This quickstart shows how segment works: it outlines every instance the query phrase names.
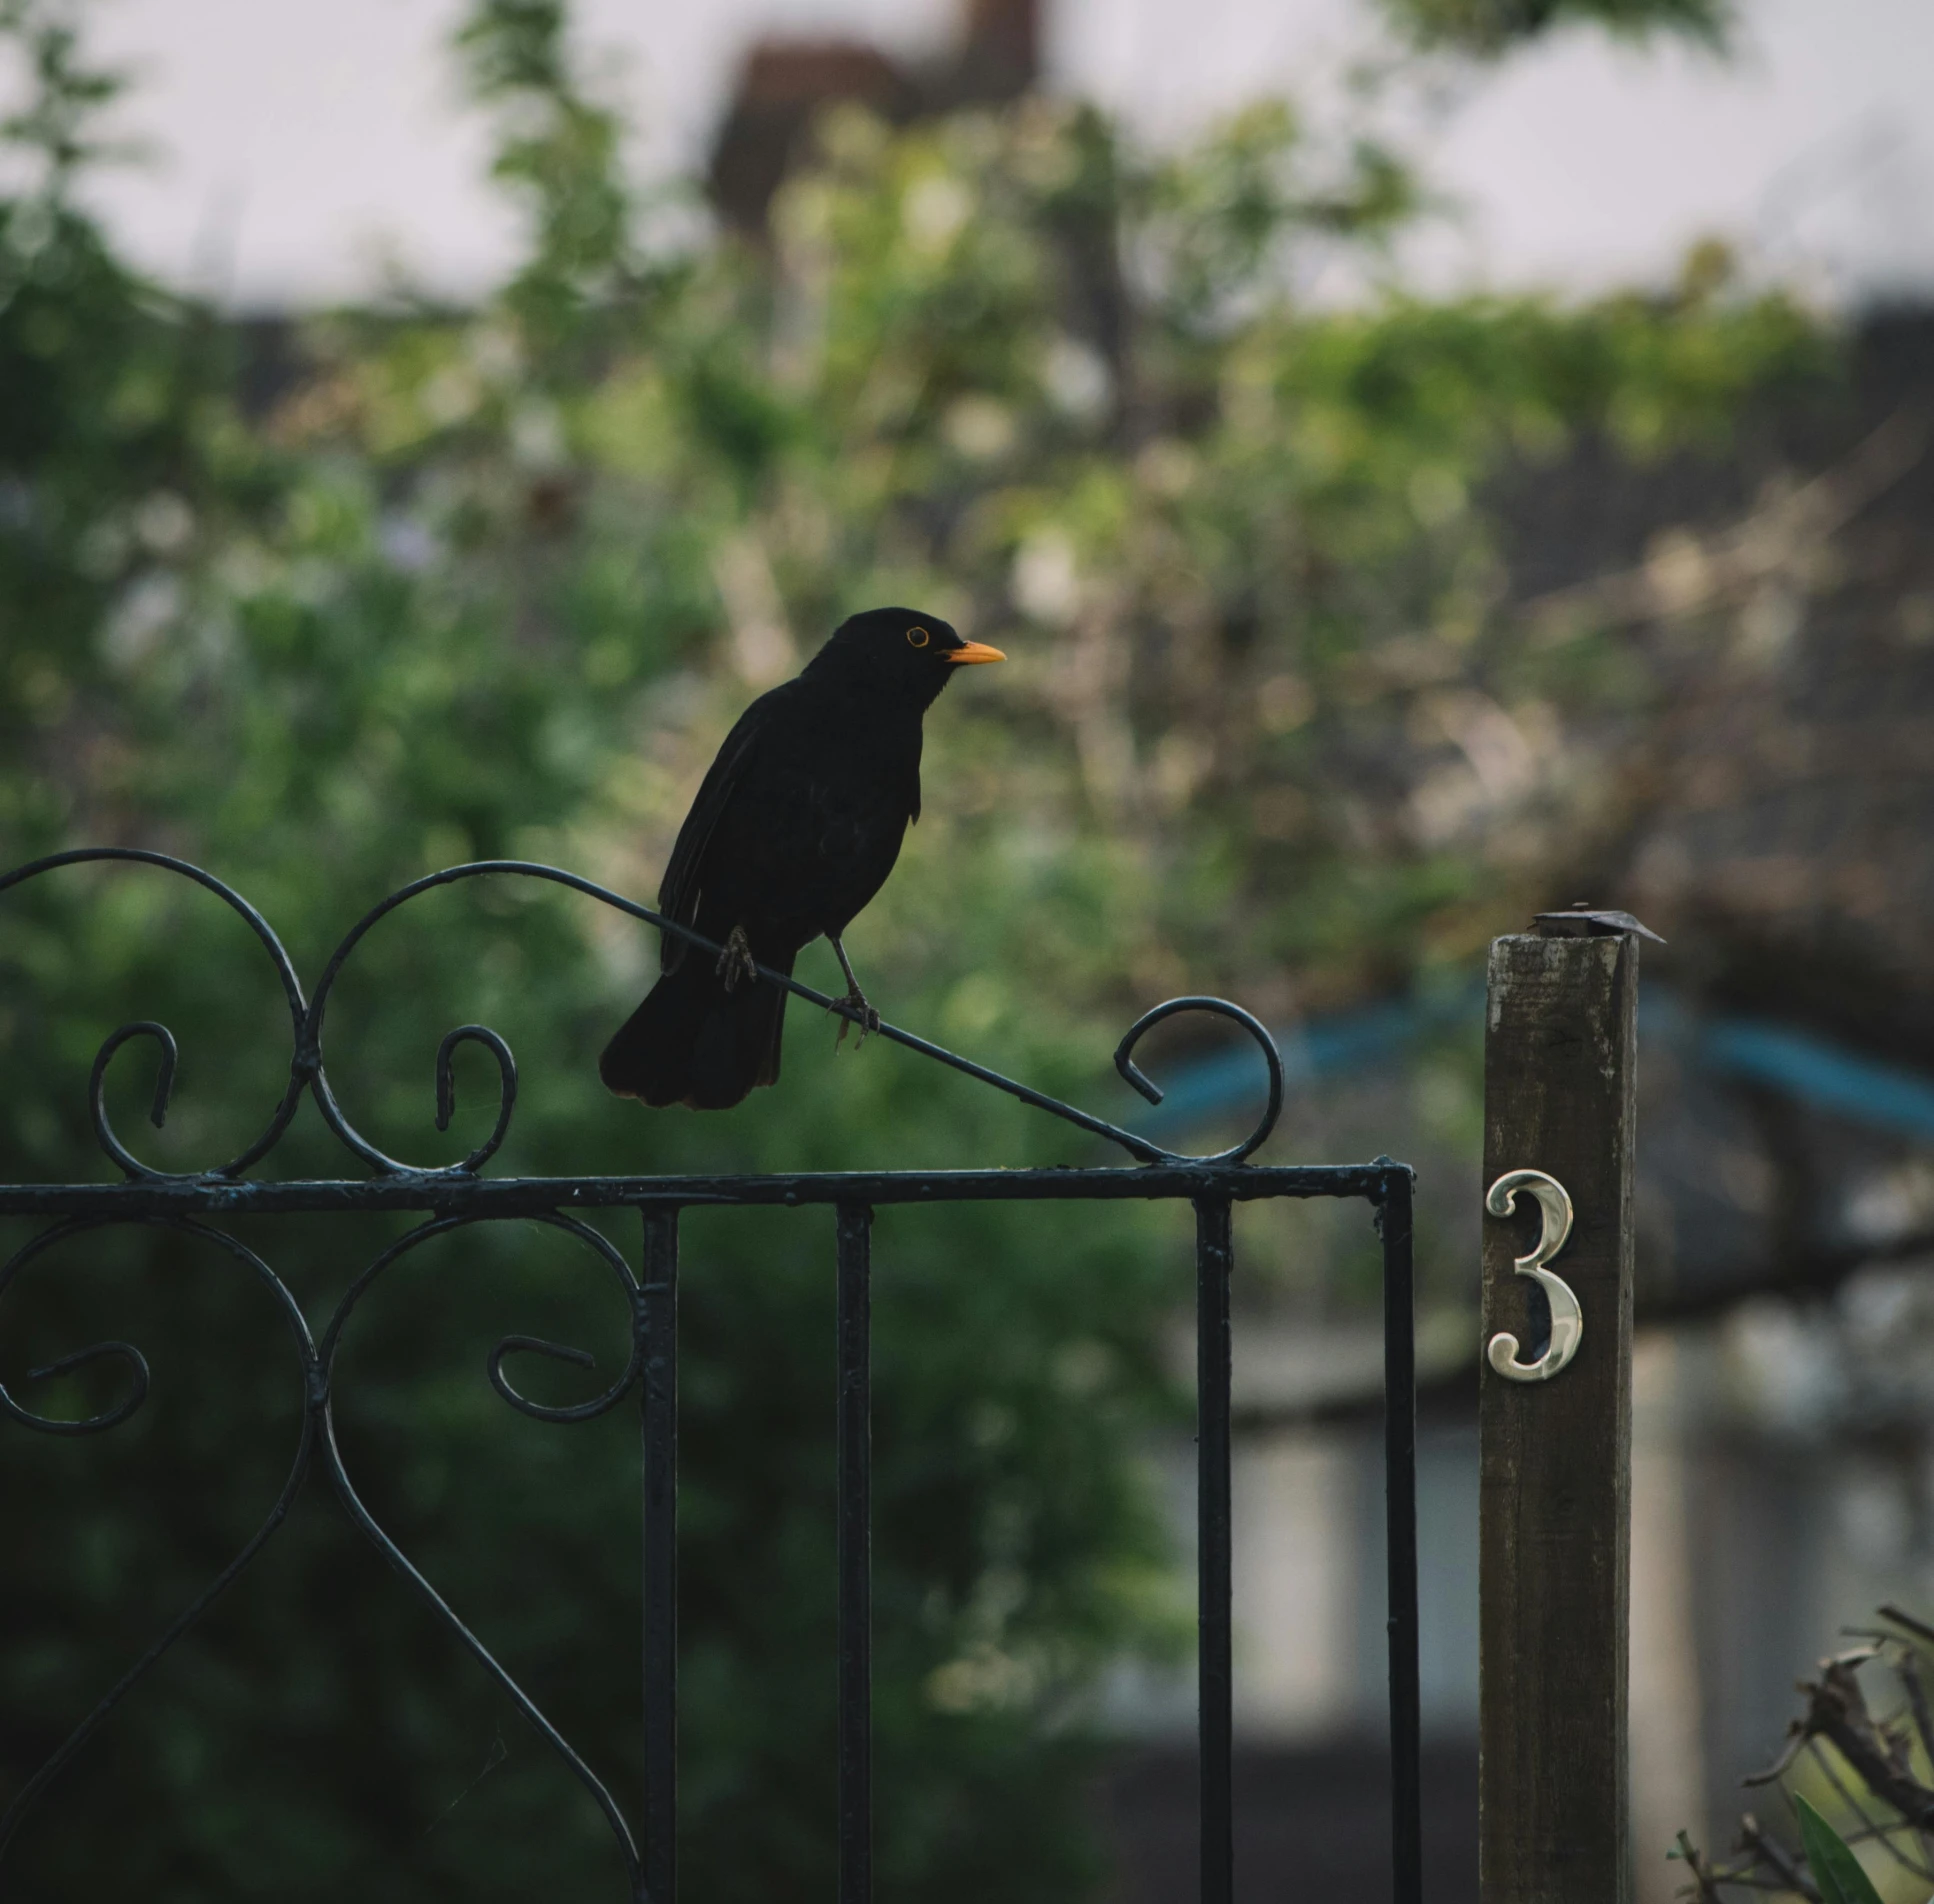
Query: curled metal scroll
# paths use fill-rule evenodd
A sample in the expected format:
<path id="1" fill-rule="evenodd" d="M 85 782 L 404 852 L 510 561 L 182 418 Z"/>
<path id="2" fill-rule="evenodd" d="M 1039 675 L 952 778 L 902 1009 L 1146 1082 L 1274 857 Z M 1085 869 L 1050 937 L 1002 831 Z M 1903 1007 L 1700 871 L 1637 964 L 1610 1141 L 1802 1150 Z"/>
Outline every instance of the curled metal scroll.
<path id="1" fill-rule="evenodd" d="M 419 1594 L 549 1744 L 603 1813 L 625 1863 L 634 1896 L 643 1896 L 643 1865 L 631 1828 L 608 1789 L 519 1684 L 371 1514 L 349 1478 L 336 1437 L 331 1392 L 335 1355 L 351 1314 L 374 1282 L 392 1265 L 428 1240 L 488 1219 L 465 1216 L 432 1220 L 406 1233 L 365 1268 L 343 1296 L 318 1350 L 322 1374 L 320 1440 L 323 1459 L 340 1501 L 360 1530 Z M 487 1372 L 494 1389 L 515 1408 L 534 1418 L 554 1422 L 580 1422 L 604 1414 L 620 1402 L 640 1377 L 645 1353 L 637 1282 L 624 1258 L 602 1233 L 574 1218 L 552 1212 L 526 1219 L 546 1224 L 587 1243 L 616 1275 L 631 1316 L 631 1353 L 616 1380 L 601 1394 L 584 1403 L 556 1408 L 532 1402 L 515 1391 L 502 1374 L 502 1362 L 510 1353 L 532 1350 L 585 1367 L 594 1365 L 588 1352 L 526 1336 L 506 1336 L 489 1355 Z"/>
<path id="2" fill-rule="evenodd" d="M 1529 1191 L 1540 1208 L 1540 1235 L 1532 1251 L 1514 1259 L 1514 1274 L 1534 1279 L 1544 1292 L 1550 1306 L 1551 1330 L 1548 1345 L 1539 1357 L 1529 1363 L 1518 1361 L 1520 1342 L 1515 1334 L 1502 1331 L 1492 1336 L 1486 1348 L 1492 1370 L 1507 1379 L 1527 1383 L 1547 1380 L 1561 1372 L 1576 1355 L 1584 1332 L 1582 1308 L 1575 1293 L 1564 1280 L 1544 1266 L 1562 1251 L 1573 1229 L 1574 1213 L 1570 1195 L 1556 1179 L 1538 1170 L 1520 1169 L 1503 1174 L 1489 1187 L 1484 1206 L 1494 1216 L 1507 1217 L 1515 1211 L 1520 1191 Z"/>
<path id="3" fill-rule="evenodd" d="M 274 1295 L 290 1330 L 303 1374 L 301 1425 L 290 1472 L 263 1522 L 239 1552 L 124 1673 L 17 1792 L 0 1819 L 1 1853 L 30 1809 L 124 1697 L 252 1561 L 283 1522 L 307 1475 L 316 1438 L 311 1398 L 315 1392 L 316 1350 L 305 1320 L 291 1293 L 260 1256 L 226 1233 L 184 1218 L 145 1218 L 142 1226 L 170 1230 L 215 1244 L 253 1273 Z M 59 1421 L 24 1408 L 0 1385 L 0 1412 L 38 1432 L 61 1435 L 91 1434 L 107 1430 L 130 1418 L 145 1401 L 150 1382 L 147 1361 L 133 1344 L 103 1341 L 32 1372 L 30 1380 L 53 1376 L 109 1356 L 126 1362 L 136 1377 L 131 1394 L 112 1408 L 79 1421 Z M 117 1218 L 90 1218 L 59 1225 L 31 1239 L 0 1268 L 0 1297 L 34 1258 L 56 1244 L 115 1223 Z"/>
<path id="4" fill-rule="evenodd" d="M 98 1433 L 119 1425 L 143 1406 L 151 1386 L 151 1372 L 145 1357 L 133 1343 L 109 1339 L 60 1358 L 46 1366 L 28 1371 L 28 1379 L 37 1382 L 64 1375 L 95 1361 L 113 1359 L 125 1363 L 133 1377 L 131 1392 L 123 1401 L 96 1415 L 76 1420 L 63 1420 L 40 1416 L 19 1406 L 0 1383 L 0 1411 L 41 1433 L 76 1436 Z"/>
<path id="5" fill-rule="evenodd" d="M 532 1351 L 586 1368 L 595 1368 L 595 1358 L 586 1351 L 523 1335 L 504 1336 L 488 1358 L 486 1372 L 495 1390 L 512 1406 L 535 1419 L 559 1423 L 585 1422 L 607 1412 L 622 1400 L 641 1375 L 645 1348 L 636 1320 L 640 1291 L 636 1278 L 621 1252 L 596 1228 L 559 1212 L 543 1212 L 516 1219 L 546 1225 L 587 1244 L 609 1269 L 634 1319 L 632 1351 L 618 1377 L 600 1394 L 582 1403 L 558 1406 L 536 1403 L 518 1393 L 503 1375 L 502 1364 L 509 1354 Z M 325 1380 L 331 1380 L 334 1357 L 349 1319 L 370 1287 L 391 1265 L 433 1237 L 493 1219 L 474 1214 L 434 1219 L 408 1232 L 372 1261 L 346 1291 L 323 1336 L 319 1357 Z"/>
<path id="6" fill-rule="evenodd" d="M 151 1037 L 159 1047 L 160 1059 L 149 1116 L 154 1128 L 163 1128 L 178 1068 L 178 1045 L 167 1027 L 155 1021 L 136 1021 L 118 1028 L 100 1047 L 91 1071 L 88 1090 L 90 1114 L 98 1144 L 132 1178 L 159 1175 L 128 1152 L 114 1133 L 105 1107 L 105 1080 L 110 1061 L 122 1045 L 137 1037 Z"/>
<path id="7" fill-rule="evenodd" d="M 1223 1016 L 1240 1025 L 1258 1046 L 1266 1067 L 1268 1094 L 1263 1116 L 1245 1140 L 1221 1152 L 1187 1161 L 1220 1164 L 1240 1162 L 1269 1138 L 1281 1114 L 1285 1087 L 1284 1069 L 1277 1045 L 1265 1026 L 1249 1012 L 1225 1000 L 1205 995 L 1190 995 L 1170 1000 L 1145 1013 L 1122 1038 L 1112 1058 L 1118 1073 L 1151 1104 L 1160 1105 L 1164 1095 L 1132 1060 L 1132 1053 L 1146 1031 L 1171 1016 L 1193 1010 Z M 1174 1153 L 1162 1152 L 1161 1161 L 1173 1161 Z"/>
<path id="8" fill-rule="evenodd" d="M 280 940 L 257 909 L 225 883 L 188 862 L 166 854 L 137 848 L 83 848 L 48 856 L 0 875 L 0 893 L 57 868 L 92 862 L 117 862 L 153 866 L 191 880 L 213 893 L 239 915 L 270 956 L 290 1012 L 295 1051 L 285 1092 L 262 1133 L 236 1156 L 204 1173 L 159 1172 L 137 1160 L 113 1133 L 105 1108 L 104 1090 L 108 1064 L 122 1045 L 137 1037 L 151 1037 L 161 1048 L 161 1064 L 149 1117 L 156 1128 L 162 1127 L 174 1084 L 178 1055 L 174 1038 L 165 1026 L 147 1019 L 122 1026 L 104 1041 L 95 1060 L 89 1084 L 89 1107 L 94 1130 L 102 1149 L 128 1177 L 142 1179 L 184 1179 L 197 1175 L 237 1177 L 274 1147 L 292 1120 L 308 1078 L 300 1058 L 306 1007 L 299 979 Z"/>
<path id="9" fill-rule="evenodd" d="M 489 1050 L 497 1062 L 500 1087 L 498 1116 L 490 1136 L 457 1165 L 450 1167 L 454 1173 L 474 1173 L 499 1147 L 507 1133 L 515 1105 L 518 1081 L 515 1060 L 504 1039 L 487 1027 L 473 1023 L 451 1030 L 440 1043 L 436 1062 L 437 1130 L 447 1131 L 455 1111 L 455 1091 L 452 1058 L 458 1044 L 473 1042 Z"/>

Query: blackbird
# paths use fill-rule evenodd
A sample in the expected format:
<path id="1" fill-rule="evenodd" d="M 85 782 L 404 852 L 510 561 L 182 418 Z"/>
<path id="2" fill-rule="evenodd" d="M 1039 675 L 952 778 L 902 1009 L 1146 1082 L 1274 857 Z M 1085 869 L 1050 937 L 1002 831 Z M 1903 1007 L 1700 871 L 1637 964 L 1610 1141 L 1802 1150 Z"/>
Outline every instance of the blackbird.
<path id="1" fill-rule="evenodd" d="M 1001 661 L 1001 650 L 964 639 L 945 621 L 913 610 L 889 606 L 855 615 L 842 624 L 798 676 L 753 701 L 723 742 L 680 829 L 659 891 L 659 910 L 725 948 L 716 960 L 669 931 L 662 935 L 660 979 L 601 1054 L 599 1075 L 611 1091 L 656 1106 L 730 1107 L 779 1076 L 786 990 L 755 978 L 754 962 L 790 976 L 799 949 L 823 933 L 831 940 L 849 989 L 840 1003 L 857 1010 L 864 1028 L 878 1026 L 840 942 L 847 926 L 879 890 L 896 861 L 907 825 L 919 817 L 922 717 L 960 664 Z"/>

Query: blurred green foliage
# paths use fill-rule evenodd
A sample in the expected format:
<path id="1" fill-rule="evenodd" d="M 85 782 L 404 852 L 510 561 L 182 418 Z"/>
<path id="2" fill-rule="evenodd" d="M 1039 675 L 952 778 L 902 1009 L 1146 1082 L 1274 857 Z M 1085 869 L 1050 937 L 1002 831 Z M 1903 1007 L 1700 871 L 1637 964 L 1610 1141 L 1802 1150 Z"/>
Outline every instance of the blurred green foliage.
<path id="1" fill-rule="evenodd" d="M 957 686 L 929 723 L 926 814 L 851 950 L 890 1016 L 1116 1117 L 1130 1109 L 1105 1056 L 1130 1016 L 1175 990 L 1223 989 L 1280 1018 L 1455 968 L 1618 803 L 1578 725 L 1643 719 L 1649 677 L 1613 642 L 1539 639 L 1511 612 L 1486 497 L 1497 476 L 1599 436 L 1640 457 L 1723 435 L 1745 397 L 1824 358 L 1801 313 L 1706 277 L 1676 298 L 1417 300 L 1395 283 L 1389 250 L 1425 197 L 1389 151 L 1310 136 L 1287 107 L 1255 108 L 1181 155 L 1146 154 L 1094 111 L 1043 99 L 903 130 L 836 112 L 760 247 L 699 236 L 685 206 L 626 181 L 621 118 L 577 77 L 560 0 L 476 0 L 457 49 L 529 232 L 523 267 L 474 312 L 394 297 L 265 337 L 147 284 L 119 261 L 73 191 L 108 82 L 87 68 L 60 0 L 10 0 L 0 28 L 39 90 L 7 128 L 16 180 L 0 219 L 0 862 L 97 841 L 184 852 L 250 895 L 311 979 L 352 919 L 405 879 L 466 857 L 528 855 L 648 897 L 695 781 L 732 716 L 855 606 L 909 601 L 1010 649 L 1010 665 Z M 1080 1802 L 1099 1670 L 1186 1633 L 1138 1449 L 1181 1408 L 1159 1347 L 1190 1286 L 1185 1212 L 981 1208 L 883 1215 L 877 1239 L 880 1872 L 883 1896 L 1066 1898 L 1096 1869 Z M 615 1896 L 617 1864 L 592 1807 L 315 1489 L 260 1560 L 88 1749 L 11 1852 L 22 1896 Z M 585 901 L 480 882 L 405 907 L 356 952 L 330 1009 L 330 1077 L 352 1120 L 394 1155 L 445 1161 L 488 1131 L 494 1079 L 481 1052 L 460 1052 L 457 1129 L 432 1137 L 431 1059 L 444 1029 L 480 1019 L 510 1039 L 525 1085 L 500 1169 L 565 1172 L 1087 1161 L 1075 1134 L 887 1047 L 832 1057 L 833 1028 L 795 1008 L 784 1084 L 726 1117 L 640 1112 L 597 1091 L 594 1052 L 652 971 L 644 936 Z M 681 1737 L 686 1894 L 749 1901 L 830 1882 L 833 1584 L 830 1216 L 696 1215 L 685 1222 Z M 480 1378 L 488 1344 L 512 1328 L 622 1354 L 624 1311 L 592 1256 L 535 1227 L 492 1226 L 434 1242 L 371 1294 L 342 1350 L 338 1405 L 346 1456 L 375 1511 L 624 1797 L 638 1785 L 637 1445 L 627 1412 L 572 1430 L 513 1417 Z M 293 1449 L 300 1399 L 275 1304 L 234 1262 L 189 1236 L 146 1230 L 63 1242 L 10 1291 L 4 1379 L 108 1335 L 141 1342 L 157 1371 L 147 1407 L 99 1441 L 0 1436 L 17 1542 L 0 1586 L 7 1777 L 20 1779 L 267 1511 Z M 83 1087 L 99 1039 L 125 1018 L 165 1020 L 184 1053 L 167 1129 L 139 1129 L 152 1050 L 118 1058 L 107 1095 L 120 1130 L 161 1168 L 206 1168 L 250 1142 L 286 1078 L 286 1016 L 259 948 L 209 896 L 157 873 L 83 869 L 42 880 L 0 903 L 0 1136 L 10 1177 L 98 1176 Z M 318 1320 L 394 1226 L 335 1221 L 240 1228 Z M 349 1162 L 306 1111 L 268 1168 L 338 1175 Z M 115 1376 L 103 1364 L 30 1391 L 67 1416 L 104 1404 Z M 544 1366 L 523 1378 L 546 1400 L 586 1391 Z"/>
<path id="2" fill-rule="evenodd" d="M 1384 0 L 1394 23 L 1422 47 L 1492 58 L 1559 28 L 1590 25 L 1637 42 L 1673 35 L 1716 51 L 1727 46 L 1737 11 L 1730 0 Z"/>

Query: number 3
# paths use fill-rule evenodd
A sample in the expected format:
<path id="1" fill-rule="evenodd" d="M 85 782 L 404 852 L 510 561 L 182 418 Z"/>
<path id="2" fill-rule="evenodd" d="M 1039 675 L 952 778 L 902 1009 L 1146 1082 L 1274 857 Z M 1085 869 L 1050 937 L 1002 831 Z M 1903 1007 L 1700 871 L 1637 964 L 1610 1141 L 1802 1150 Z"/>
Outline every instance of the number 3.
<path id="1" fill-rule="evenodd" d="M 1583 1338 L 1583 1311 L 1574 1291 L 1557 1275 L 1543 1267 L 1561 1252 L 1571 1233 L 1575 1212 L 1564 1186 L 1545 1173 L 1528 1168 L 1506 1172 L 1490 1186 L 1484 1205 L 1492 1215 L 1505 1218 L 1515 1211 L 1520 1190 L 1528 1190 L 1539 1204 L 1542 1219 L 1537 1244 L 1529 1254 L 1514 1259 L 1514 1274 L 1532 1277 L 1545 1291 L 1552 1315 L 1549 1347 L 1533 1362 L 1518 1361 L 1519 1337 L 1507 1331 L 1494 1334 L 1487 1345 L 1490 1365 L 1501 1377 L 1520 1382 L 1546 1381 L 1564 1369 L 1574 1357 Z"/>

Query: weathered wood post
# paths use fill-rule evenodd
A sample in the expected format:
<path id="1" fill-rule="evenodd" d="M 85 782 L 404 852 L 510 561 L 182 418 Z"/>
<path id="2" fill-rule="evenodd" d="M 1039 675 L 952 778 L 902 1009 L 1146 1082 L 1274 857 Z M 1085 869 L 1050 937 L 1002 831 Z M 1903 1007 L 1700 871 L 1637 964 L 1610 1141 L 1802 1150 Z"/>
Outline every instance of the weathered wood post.
<path id="1" fill-rule="evenodd" d="M 1639 935 L 1655 938 L 1628 915 L 1588 912 L 1540 915 L 1535 933 L 1501 938 L 1491 946 L 1486 1037 L 1480 1531 L 1481 1627 L 1480 1891 L 1484 1904 L 1630 1904 L 1627 1673 L 1637 969 Z"/>

